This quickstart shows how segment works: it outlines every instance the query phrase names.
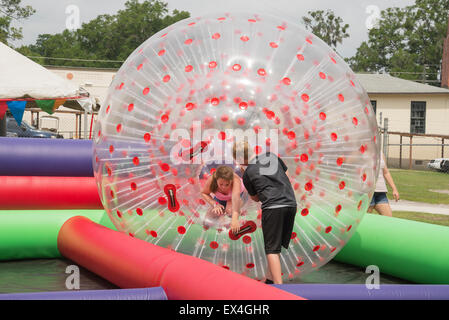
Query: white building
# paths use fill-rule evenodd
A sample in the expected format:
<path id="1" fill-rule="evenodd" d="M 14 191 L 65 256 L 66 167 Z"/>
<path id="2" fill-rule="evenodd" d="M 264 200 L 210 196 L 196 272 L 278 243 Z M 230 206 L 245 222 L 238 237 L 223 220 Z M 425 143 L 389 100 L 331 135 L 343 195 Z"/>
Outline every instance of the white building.
<path id="1" fill-rule="evenodd" d="M 357 74 L 358 79 L 367 91 L 377 115 L 379 125 L 384 126 L 385 119 L 388 118 L 388 132 L 433 135 L 432 137 L 412 136 L 412 162 L 410 163 L 410 138 L 402 134 L 402 144 L 409 144 L 400 148 L 401 138 L 399 134 L 389 134 L 388 162 L 390 166 L 398 167 L 402 152 L 402 168 L 409 168 L 410 164 L 414 168 L 424 168 L 430 159 L 444 157 L 449 157 L 449 146 L 430 146 L 434 144 L 449 143 L 449 90 L 402 79 L 383 74 Z M 446 139 L 437 136 L 447 136 Z"/>

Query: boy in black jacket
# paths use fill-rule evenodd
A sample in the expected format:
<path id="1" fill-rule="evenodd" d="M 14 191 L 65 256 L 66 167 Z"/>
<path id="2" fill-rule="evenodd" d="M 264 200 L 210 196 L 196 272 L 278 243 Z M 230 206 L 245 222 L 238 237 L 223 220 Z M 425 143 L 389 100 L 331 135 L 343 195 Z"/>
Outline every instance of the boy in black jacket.
<path id="1" fill-rule="evenodd" d="M 297 206 L 295 195 L 287 173 L 287 167 L 283 161 L 276 155 L 269 152 L 259 155 L 249 153 L 248 142 L 234 143 L 233 156 L 245 170 L 243 174 L 243 182 L 246 189 L 252 200 L 262 202 L 262 229 L 264 240 L 264 244 L 268 265 L 267 279 L 266 283 L 282 284 L 280 257 L 281 247 L 288 248 L 292 233 Z"/>

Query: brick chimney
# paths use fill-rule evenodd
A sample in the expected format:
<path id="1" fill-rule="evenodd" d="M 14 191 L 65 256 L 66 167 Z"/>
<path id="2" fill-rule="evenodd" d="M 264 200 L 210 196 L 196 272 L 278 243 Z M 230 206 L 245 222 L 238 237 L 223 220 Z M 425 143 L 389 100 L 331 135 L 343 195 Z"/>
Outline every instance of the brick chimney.
<path id="1" fill-rule="evenodd" d="M 441 87 L 445 88 L 449 88 L 449 22 L 448 23 L 448 29 L 446 38 L 444 42 L 443 53 L 442 61 L 441 78 Z M 448 15 L 448 20 L 449 20 L 449 16 Z"/>

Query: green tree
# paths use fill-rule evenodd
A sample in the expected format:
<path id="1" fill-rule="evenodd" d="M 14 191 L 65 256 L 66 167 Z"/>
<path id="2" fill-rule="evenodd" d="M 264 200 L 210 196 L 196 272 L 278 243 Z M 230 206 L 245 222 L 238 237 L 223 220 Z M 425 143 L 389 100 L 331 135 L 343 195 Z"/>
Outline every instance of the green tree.
<path id="1" fill-rule="evenodd" d="M 31 6 L 20 6 L 21 0 L 0 0 L 0 41 L 8 45 L 8 40 L 18 40 L 22 39 L 22 28 L 16 28 L 11 25 L 14 20 L 18 21 L 29 17 L 36 12 Z"/>
<path id="2" fill-rule="evenodd" d="M 306 28 L 325 42 L 334 49 L 336 49 L 337 45 L 342 43 L 344 39 L 349 37 L 347 31 L 349 28 L 349 24 L 345 24 L 342 18 L 335 15 L 335 13 L 331 10 L 323 11 L 322 9 L 317 11 L 309 11 L 307 16 L 302 17 L 302 21 Z"/>
<path id="3" fill-rule="evenodd" d="M 354 56 L 347 60 L 355 72 L 388 72 L 396 76 L 407 79 L 438 84 L 438 76 L 441 66 L 444 38 L 445 40 L 448 24 L 449 0 L 416 0 L 415 4 L 402 8 L 389 8 L 381 12 L 381 16 L 378 26 L 370 30 L 368 34 L 368 40 L 362 43 Z"/>
<path id="4" fill-rule="evenodd" d="M 86 60 L 95 60 L 100 59 L 96 53 L 97 52 L 84 50 L 78 38 L 78 33 L 75 31 L 64 30 L 63 32 L 55 35 L 45 34 L 40 34 L 34 45 L 25 46 L 18 49 L 18 51 L 27 56 L 38 56 L 46 58 L 34 59 L 35 61 L 44 65 L 74 66 L 77 67 L 108 67 L 108 65 L 104 63 L 85 61 Z"/>
<path id="5" fill-rule="evenodd" d="M 18 48 L 15 48 L 15 50 L 22 54 L 22 55 L 30 57 L 34 57 L 32 59 L 36 62 L 43 65 L 45 64 L 45 59 L 41 58 L 40 59 L 40 55 L 33 51 L 27 46 L 22 46 Z"/>
<path id="6" fill-rule="evenodd" d="M 47 34 L 40 34 L 35 44 L 20 48 L 20 52 L 27 50 L 39 56 L 48 57 L 53 59 L 44 58 L 44 64 L 50 65 L 118 68 L 125 59 L 143 42 L 154 34 L 175 22 L 190 17 L 189 12 L 174 10 L 170 15 L 166 3 L 156 0 L 139 1 L 135 0 L 130 0 L 125 3 L 125 8 L 114 15 L 101 15 L 87 23 L 83 23 L 80 29 L 73 31 L 66 30 L 61 33 L 53 35 Z M 107 61 L 119 61 L 113 63 Z M 96 61 L 85 61 L 87 60 L 98 60 Z"/>

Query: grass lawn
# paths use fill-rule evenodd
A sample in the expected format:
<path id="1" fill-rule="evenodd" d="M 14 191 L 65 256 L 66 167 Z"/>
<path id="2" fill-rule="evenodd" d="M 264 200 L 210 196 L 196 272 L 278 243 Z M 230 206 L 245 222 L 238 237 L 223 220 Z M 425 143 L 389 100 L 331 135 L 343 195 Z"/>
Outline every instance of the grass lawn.
<path id="1" fill-rule="evenodd" d="M 449 174 L 440 172 L 430 171 L 407 170 L 397 169 L 389 169 L 399 193 L 401 199 L 412 201 L 436 204 L 449 204 L 449 194 L 429 191 L 432 190 L 445 190 L 449 191 Z M 387 184 L 389 191 L 388 198 L 392 199 L 391 189 Z"/>
<path id="2" fill-rule="evenodd" d="M 393 211 L 393 217 L 398 218 L 410 220 L 432 224 L 447 226 L 449 227 L 449 216 L 447 215 L 432 214 L 426 213 L 413 212 L 399 211 Z M 374 214 L 378 214 L 376 213 L 371 213 Z"/>

